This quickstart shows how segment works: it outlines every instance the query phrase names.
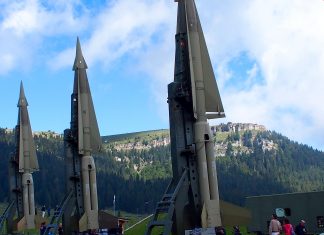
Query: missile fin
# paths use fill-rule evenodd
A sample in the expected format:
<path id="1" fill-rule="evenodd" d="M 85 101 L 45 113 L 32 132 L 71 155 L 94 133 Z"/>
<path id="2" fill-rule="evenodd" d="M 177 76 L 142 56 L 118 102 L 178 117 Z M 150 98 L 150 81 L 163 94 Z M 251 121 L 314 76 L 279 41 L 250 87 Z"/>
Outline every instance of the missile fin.
<path id="1" fill-rule="evenodd" d="M 193 51 L 192 47 L 195 45 L 193 45 L 194 41 L 193 36 L 192 29 L 195 28 L 196 19 L 195 18 L 196 14 L 192 11 L 192 5 L 188 4 L 188 2 L 184 1 L 185 6 L 187 34 L 188 34 L 188 49 L 189 55 L 190 75 L 191 80 L 192 100 L 194 117 L 197 118 L 197 104 L 196 100 L 195 75 L 193 60 L 195 56 L 192 51 Z M 194 2 L 191 3 L 194 4 Z"/>
<path id="2" fill-rule="evenodd" d="M 17 231 L 24 231 L 22 230 L 26 229 L 26 225 L 27 221 L 26 223 L 26 217 L 25 216 L 20 220 L 18 221 L 17 226 Z"/>
<path id="3" fill-rule="evenodd" d="M 31 172 L 38 171 L 39 169 L 39 167 L 36 153 L 36 149 L 34 141 L 30 124 L 29 124 L 26 129 L 27 129 L 27 133 L 28 137 L 27 139 L 28 143 L 29 155 L 29 167 L 31 171 Z M 25 155 L 27 151 L 24 151 L 24 153 Z"/>
<path id="4" fill-rule="evenodd" d="M 79 221 L 79 231 L 81 232 L 86 231 L 88 230 L 88 226 L 87 222 L 88 218 L 86 213 L 85 212 Z"/>
<path id="5" fill-rule="evenodd" d="M 222 225 L 221 222 L 221 217 L 219 213 L 218 213 L 220 210 L 219 205 L 219 201 L 213 200 L 208 200 L 205 202 L 204 203 L 201 216 L 202 226 L 204 228 L 213 227 L 217 227 Z"/>
<path id="6" fill-rule="evenodd" d="M 213 113 L 213 115 L 207 115 L 211 118 L 215 118 L 224 117 L 224 110 L 213 70 L 207 47 L 203 32 L 200 21 L 195 4 L 193 0 L 185 1 L 186 12 L 186 16 L 188 39 L 188 46 L 190 62 L 190 70 L 192 91 L 193 105 L 193 109 L 196 118 L 196 83 L 194 67 L 193 63 L 198 63 L 199 58 L 202 68 L 202 74 L 204 83 L 205 99 L 205 105 L 206 113 Z M 194 54 L 193 50 L 197 53 L 199 51 L 201 55 Z M 198 49 L 197 51 L 197 44 L 199 44 Z"/>
<path id="7" fill-rule="evenodd" d="M 78 94 L 78 125 L 79 129 L 78 134 L 79 153 L 84 155 L 84 151 L 90 151 L 93 153 L 97 152 L 101 146 L 101 141 L 96 117 L 89 84 L 86 72 L 87 67 L 86 63 L 82 54 L 79 38 L 77 38 L 75 62 L 73 68 L 75 72 L 74 90 L 73 92 Z"/>
<path id="8" fill-rule="evenodd" d="M 93 151 L 93 153 L 95 153 L 99 151 L 101 147 L 101 140 L 98 125 L 94 108 L 92 98 L 90 93 L 89 100 L 89 108 L 90 114 L 89 112 L 90 118 L 89 116 L 90 122 L 90 127 L 91 131 L 90 135 L 91 147 Z"/>
<path id="9" fill-rule="evenodd" d="M 86 76 L 85 71 L 79 78 L 78 87 L 79 85 L 78 92 L 78 108 L 79 116 L 78 120 L 79 124 L 78 124 L 80 129 L 78 138 L 79 142 L 79 152 L 81 153 L 85 148 L 90 147 L 92 153 L 96 153 L 101 147 L 101 142 L 98 125 L 94 108 L 88 80 Z M 89 146 L 85 146 L 84 139 L 84 134 L 90 134 L 90 141 Z M 88 112 L 88 116 L 86 116 L 86 112 Z M 87 119 L 87 121 L 84 120 Z"/>
<path id="10" fill-rule="evenodd" d="M 206 112 L 216 113 L 220 114 L 224 114 L 224 110 L 219 91 L 216 81 L 207 47 L 202 29 L 199 18 L 197 15 L 198 19 L 198 32 L 200 44 L 201 58 L 202 65 L 203 69 L 203 73 L 205 92 L 205 98 Z"/>

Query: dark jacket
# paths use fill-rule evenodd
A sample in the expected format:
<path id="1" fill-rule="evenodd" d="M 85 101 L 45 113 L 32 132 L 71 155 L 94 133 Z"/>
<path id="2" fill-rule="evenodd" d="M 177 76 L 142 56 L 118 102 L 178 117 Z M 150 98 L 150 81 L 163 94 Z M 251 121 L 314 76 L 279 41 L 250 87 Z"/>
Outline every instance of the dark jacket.
<path id="1" fill-rule="evenodd" d="M 58 233 L 59 235 L 63 235 L 63 228 L 61 227 L 58 228 Z"/>
<path id="2" fill-rule="evenodd" d="M 306 235 L 307 233 L 305 226 L 304 226 L 300 224 L 299 224 L 295 227 L 295 231 L 296 235 Z"/>
<path id="3" fill-rule="evenodd" d="M 46 225 L 41 225 L 40 228 L 40 235 L 43 235 L 45 233 L 46 229 Z"/>

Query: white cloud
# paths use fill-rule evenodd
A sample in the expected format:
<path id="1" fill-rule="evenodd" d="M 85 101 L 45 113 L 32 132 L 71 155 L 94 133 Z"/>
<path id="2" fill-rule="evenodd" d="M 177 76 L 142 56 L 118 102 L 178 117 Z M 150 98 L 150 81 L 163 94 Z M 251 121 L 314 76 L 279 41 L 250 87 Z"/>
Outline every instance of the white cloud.
<path id="1" fill-rule="evenodd" d="M 21 35 L 27 32 L 33 31 L 37 29 L 39 25 L 37 22 L 37 2 L 35 1 L 30 1 L 23 4 L 14 4 L 17 6 L 11 6 L 16 10 L 9 14 L 7 18 L 3 21 L 2 26 L 4 30 L 12 29 L 14 31 L 19 35 Z"/>
<path id="2" fill-rule="evenodd" d="M 22 37 L 28 34 L 32 34 L 36 36 L 55 36 L 58 34 L 71 34 L 82 30 L 87 25 L 88 13 L 83 5 L 73 1 L 57 2 L 51 1 L 43 2 L 36 0 L 26 0 L 24 1 L 13 1 L 5 6 L 4 13 L 4 19 L 1 25 L 3 30 L 10 30 L 17 35 Z M 82 14 L 79 18 L 80 13 L 76 13 L 74 9 L 78 7 Z"/>
<path id="3" fill-rule="evenodd" d="M 128 54 L 134 54 L 138 53 L 138 50 L 144 50 L 152 44 L 152 37 L 158 32 L 162 31 L 161 27 L 167 23 L 170 15 L 166 2 L 161 0 L 157 1 L 133 1 L 122 0 L 118 1 L 114 1 L 103 8 L 103 10 L 95 17 L 91 20 L 92 29 L 90 31 L 90 35 L 88 40 L 81 40 L 83 50 L 86 56 L 88 64 L 100 63 L 105 66 L 109 66 L 114 61 Z M 55 66 L 56 69 L 71 65 L 71 60 L 74 56 L 74 44 L 72 49 L 68 49 L 60 53 L 55 60 L 56 61 Z"/>
<path id="4" fill-rule="evenodd" d="M 0 50 L 0 54 L 6 55 L 7 60 L 10 56 L 10 61 L 6 60 L 0 69 L 0 74 L 5 74 L 17 68 L 22 69 L 28 69 L 36 62 L 32 62 L 29 58 L 37 58 L 41 61 L 41 54 L 44 53 L 42 50 L 44 46 L 51 47 L 43 44 L 47 37 L 54 37 L 74 34 L 83 30 L 87 25 L 88 12 L 84 8 L 82 4 L 77 3 L 74 1 L 57 1 L 51 1 L 43 2 L 35 0 L 26 0 L 24 1 L 9 1 L 1 2 L 0 19 L 0 37 L 1 41 Z M 75 13 L 75 6 L 83 12 L 82 17 Z"/>
<path id="5" fill-rule="evenodd" d="M 130 68 L 125 68 L 125 70 L 132 70 L 133 73 L 145 73 L 146 84 L 151 87 L 151 94 L 147 94 L 153 98 L 152 109 L 157 111 L 166 123 L 168 118 L 166 101 L 167 93 L 167 84 L 173 80 L 174 40 L 176 4 L 161 0 L 155 1 L 147 0 L 133 1 L 122 0 L 115 1 L 104 7 L 102 11 L 94 18 L 92 24 L 94 27 L 91 32 L 88 40 L 81 40 L 82 48 L 84 55 L 89 66 L 99 63 L 107 69 L 115 63 L 119 59 L 123 57 L 132 58 L 134 61 Z M 72 58 L 74 58 L 75 51 L 74 46 L 61 52 L 53 59 L 53 68 L 58 69 L 63 67 L 70 66 Z"/>
<path id="6" fill-rule="evenodd" d="M 252 56 L 259 68 L 264 80 L 262 85 L 255 83 L 250 91 L 235 91 L 227 89 L 225 85 L 231 83 L 231 78 L 225 77 L 222 73 L 218 74 L 220 84 L 224 85 L 220 87 L 225 105 L 228 121 L 246 121 L 262 123 L 268 127 L 283 133 L 294 139 L 323 149 L 324 141 L 324 131 L 323 117 L 324 113 L 324 107 L 321 103 L 324 97 L 324 59 L 324 30 L 322 26 L 324 5 L 324 1 L 304 1 L 300 0 L 290 1 L 277 0 L 273 1 L 261 1 L 255 0 L 226 3 L 219 1 L 208 4 L 208 8 L 203 4 L 199 12 L 216 10 L 215 14 L 218 20 L 209 22 L 209 29 L 207 39 L 215 39 L 217 44 L 210 43 L 214 60 L 216 65 L 220 64 L 223 67 L 223 61 L 229 61 L 243 51 L 247 51 Z"/>
<path id="7" fill-rule="evenodd" d="M 324 6 L 324 1 L 307 2 L 302 0 L 290 1 L 268 1 L 250 0 L 248 1 L 213 1 L 206 3 L 202 1 L 196 1 L 210 53 L 215 69 L 227 117 L 224 121 L 249 122 L 254 122 L 266 125 L 270 129 L 278 131 L 295 140 L 323 149 L 324 141 L 324 124 L 323 120 L 324 112 L 324 106 L 320 104 L 324 97 L 324 30 L 321 25 L 324 20 L 323 10 Z M 156 79 L 154 81 L 157 85 L 152 88 L 160 111 L 163 106 L 164 117 L 167 111 L 165 107 L 167 85 L 174 76 L 168 71 L 173 67 L 174 55 L 170 32 L 166 32 L 163 45 L 156 48 L 152 46 L 151 53 L 145 54 L 144 65 L 145 71 Z M 246 68 L 244 86 L 233 84 L 235 71 L 231 71 L 229 63 L 245 51 L 254 61 L 252 68 Z M 175 15 L 173 15 L 169 25 L 175 25 L 176 21 Z M 262 83 L 256 81 L 259 74 L 262 78 Z M 160 55 L 157 61 L 153 59 L 156 54 Z M 168 31 L 172 30 L 172 26 L 168 26 Z M 243 88 L 249 86 L 248 90 Z"/>
<path id="8" fill-rule="evenodd" d="M 9 54 L 5 54 L 0 56 L 0 60 L 2 63 L 3 68 L 5 68 L 5 70 L 1 71 L 0 72 L 1 75 L 1 72 L 5 73 L 9 70 L 14 66 L 14 60 L 13 55 Z"/>
<path id="9" fill-rule="evenodd" d="M 222 97 L 227 117 L 224 121 L 251 122 L 261 123 L 294 139 L 323 149 L 324 143 L 324 106 L 322 102 L 324 98 L 324 29 L 321 24 L 324 20 L 324 2 L 320 0 L 309 1 L 299 0 L 282 0 L 262 1 L 258 0 L 226 1 L 217 0 L 211 1 L 196 0 L 197 6 Z M 5 62 L 0 69 L 0 75 L 26 63 L 26 58 L 31 58 L 39 53 L 40 48 L 48 38 L 73 38 L 78 34 L 86 35 L 81 40 L 83 50 L 88 64 L 99 64 L 108 69 L 121 58 L 131 58 L 135 63 L 129 70 L 139 73 L 144 73 L 152 92 L 150 96 L 154 101 L 161 116 L 168 117 L 166 101 L 167 95 L 167 84 L 173 80 L 174 52 L 174 35 L 176 23 L 176 3 L 165 0 L 110 1 L 95 12 L 80 1 L 45 1 L 28 0 L 24 1 L 8 1 L 0 3 L 0 41 L 9 43 L 0 45 L 0 59 Z M 232 71 L 229 63 L 238 56 L 245 51 L 253 62 L 251 66 L 241 73 L 246 76 L 243 86 L 234 84 L 236 71 Z M 50 67 L 58 69 L 70 66 L 75 54 L 74 45 L 65 50 L 55 53 L 51 51 L 55 56 L 48 61 Z M 262 83 L 255 81 L 262 75 Z"/>
<path id="10" fill-rule="evenodd" d="M 324 131 L 324 124 L 321 120 L 324 113 L 324 106 L 319 103 L 323 100 L 324 77 L 323 64 L 324 49 L 323 45 L 324 37 L 324 31 L 321 26 L 324 19 L 323 11 L 324 3 L 319 1 L 313 3 L 297 0 L 292 2 L 279 0 L 266 2 L 246 0 L 247 1 L 214 1 L 206 3 L 202 1 L 197 2 L 210 53 L 217 72 L 221 72 L 218 80 L 227 115 L 229 121 L 256 122 L 283 133 L 296 140 L 319 147 L 324 145 L 323 135 L 316 134 Z M 173 80 L 174 52 L 174 36 L 176 21 L 176 4 L 163 1 L 154 2 L 148 1 L 141 1 L 134 3 L 119 1 L 105 11 L 98 17 L 98 27 L 94 31 L 88 43 L 88 47 L 90 62 L 100 61 L 109 65 L 111 61 L 128 53 L 138 59 L 137 69 L 146 73 L 152 88 L 152 94 L 161 117 L 168 117 L 166 101 L 167 95 L 167 84 Z M 239 90 L 225 85 L 232 82 L 231 75 L 235 74 L 228 67 L 228 63 L 242 52 L 247 52 L 255 62 L 253 68 L 247 68 L 246 74 L 247 78 L 244 82 L 251 86 L 248 90 Z M 256 73 L 260 73 L 264 81 L 260 84 L 254 80 Z M 123 11 L 124 15 L 117 17 Z"/>

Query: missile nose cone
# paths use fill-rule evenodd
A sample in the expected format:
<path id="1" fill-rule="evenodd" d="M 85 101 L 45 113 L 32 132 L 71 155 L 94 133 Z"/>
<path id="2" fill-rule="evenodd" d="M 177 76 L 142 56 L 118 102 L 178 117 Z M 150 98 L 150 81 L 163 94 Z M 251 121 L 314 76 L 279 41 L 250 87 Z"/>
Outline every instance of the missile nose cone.
<path id="1" fill-rule="evenodd" d="M 84 58 L 82 52 L 80 44 L 79 37 L 77 37 L 76 50 L 76 55 L 73 67 L 74 72 L 77 69 L 86 69 L 88 68 Z"/>
<path id="2" fill-rule="evenodd" d="M 20 91 L 18 103 L 17 107 L 26 106 L 28 106 L 28 104 L 27 100 L 25 96 L 24 89 L 22 81 L 21 80 L 20 87 Z"/>

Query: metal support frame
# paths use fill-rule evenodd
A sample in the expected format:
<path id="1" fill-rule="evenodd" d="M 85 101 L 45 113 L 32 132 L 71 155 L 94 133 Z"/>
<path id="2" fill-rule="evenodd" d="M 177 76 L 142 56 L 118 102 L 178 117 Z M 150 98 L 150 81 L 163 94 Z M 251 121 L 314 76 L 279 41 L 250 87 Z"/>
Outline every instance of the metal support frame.
<path id="1" fill-rule="evenodd" d="M 187 79 L 190 77 L 188 59 L 188 53 L 182 43 L 187 41 L 187 34 L 176 34 L 176 50 L 174 82 L 170 83 L 168 87 L 169 118 L 170 122 L 171 151 L 173 178 L 167 190 L 162 199 L 158 204 L 157 208 L 151 223 L 147 227 L 146 235 L 151 235 L 154 227 L 164 227 L 163 231 L 163 235 L 182 235 L 183 230 L 201 226 L 201 214 L 202 206 L 200 202 L 200 196 L 198 180 L 197 163 L 195 149 L 193 127 L 195 119 L 193 115 L 191 89 L 190 81 Z M 168 212 L 163 222 L 157 220 L 161 212 Z"/>
<path id="2" fill-rule="evenodd" d="M 168 218 L 172 218 L 174 213 L 176 201 L 179 191 L 185 183 L 187 178 L 188 170 L 184 170 L 182 175 L 176 187 L 172 193 L 172 190 L 173 182 L 170 183 L 160 202 L 158 203 L 152 220 L 148 225 L 147 231 L 146 234 L 151 234 L 154 227 L 164 227 L 163 231 L 163 235 L 167 235 L 171 234 L 173 223 L 173 221 Z"/>
<path id="3" fill-rule="evenodd" d="M 61 202 L 58 208 L 55 210 L 50 222 L 46 227 L 46 229 L 44 235 L 55 234 L 56 234 L 61 220 L 64 212 L 72 197 L 73 193 L 73 191 L 70 191 L 64 198 Z"/>
<path id="4" fill-rule="evenodd" d="M 11 201 L 4 211 L 0 218 L 0 231 L 2 231 L 5 219 L 6 220 L 7 220 L 9 215 L 10 215 L 10 211 L 11 211 L 15 204 L 15 201 Z"/>
<path id="5" fill-rule="evenodd" d="M 9 178 L 10 196 L 10 200 L 14 202 L 12 206 L 8 212 L 7 218 L 7 233 L 11 233 L 17 229 L 17 221 L 21 220 L 23 218 L 24 214 L 23 198 L 22 191 L 22 175 L 19 171 L 19 146 L 20 145 L 18 144 L 15 149 L 13 154 L 10 158 L 9 165 Z M 16 125 L 15 130 L 15 143 L 19 143 L 19 139 L 20 133 L 20 125 Z M 17 218 L 15 219 L 14 220 L 16 214 Z"/>
<path id="6" fill-rule="evenodd" d="M 79 225 L 78 223 L 81 217 L 84 212 L 83 203 L 83 195 L 81 177 L 81 163 L 80 158 L 77 152 L 77 142 L 75 138 L 71 129 L 66 129 L 64 132 L 64 148 L 65 154 L 66 176 L 66 185 L 67 191 L 71 191 L 72 193 L 70 200 L 67 202 L 66 209 L 63 214 L 63 228 L 65 234 L 71 234 L 72 231 L 79 231 Z"/>

